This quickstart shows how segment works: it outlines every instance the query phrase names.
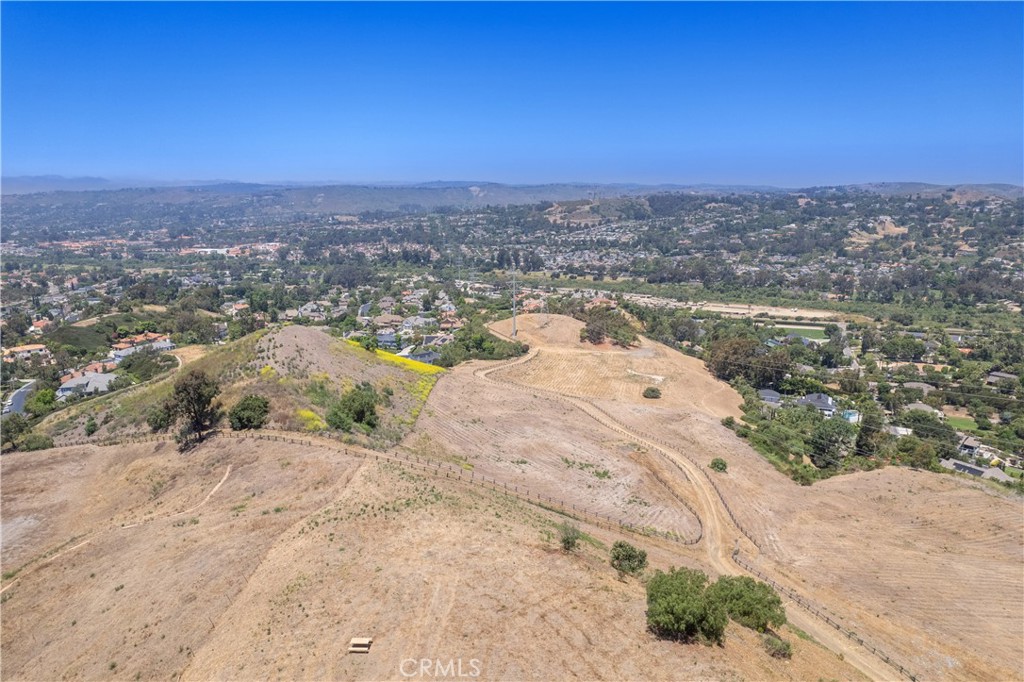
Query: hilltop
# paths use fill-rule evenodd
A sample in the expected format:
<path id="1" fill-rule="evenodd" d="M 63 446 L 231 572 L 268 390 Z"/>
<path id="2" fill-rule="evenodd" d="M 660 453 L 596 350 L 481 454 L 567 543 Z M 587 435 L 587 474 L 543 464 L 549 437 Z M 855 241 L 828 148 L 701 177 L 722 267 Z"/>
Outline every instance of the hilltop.
<path id="1" fill-rule="evenodd" d="M 297 431 L 315 431 L 326 428 L 325 419 L 332 403 L 347 391 L 368 383 L 378 394 L 379 425 L 369 435 L 356 432 L 347 437 L 356 442 L 381 447 L 395 443 L 409 431 L 440 372 L 439 368 L 399 358 L 384 352 L 372 353 L 329 333 L 326 329 L 295 325 L 261 330 L 244 338 L 200 355 L 185 366 L 185 370 L 198 369 L 215 379 L 222 386 L 218 401 L 228 409 L 246 394 L 260 394 L 270 401 L 269 428 Z M 41 430 L 54 438 L 58 445 L 81 440 L 84 436 L 82 427 L 90 415 L 100 425 L 95 439 L 132 437 L 149 433 L 146 417 L 169 396 L 177 375 L 171 375 L 159 381 L 135 387 L 54 413 L 41 426 Z"/>

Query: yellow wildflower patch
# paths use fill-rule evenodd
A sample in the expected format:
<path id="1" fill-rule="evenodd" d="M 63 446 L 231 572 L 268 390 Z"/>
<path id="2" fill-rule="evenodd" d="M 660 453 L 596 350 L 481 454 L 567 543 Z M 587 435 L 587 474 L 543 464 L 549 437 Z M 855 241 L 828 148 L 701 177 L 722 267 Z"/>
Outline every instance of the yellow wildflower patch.
<path id="1" fill-rule="evenodd" d="M 306 409 L 300 409 L 295 413 L 302 424 L 304 430 L 309 431 L 318 431 L 325 430 L 327 426 L 324 420 L 313 411 Z"/>
<path id="2" fill-rule="evenodd" d="M 406 369 L 425 375 L 435 375 L 444 372 L 444 368 L 403 357 L 383 351 L 378 350 L 376 354 L 378 358 Z"/>

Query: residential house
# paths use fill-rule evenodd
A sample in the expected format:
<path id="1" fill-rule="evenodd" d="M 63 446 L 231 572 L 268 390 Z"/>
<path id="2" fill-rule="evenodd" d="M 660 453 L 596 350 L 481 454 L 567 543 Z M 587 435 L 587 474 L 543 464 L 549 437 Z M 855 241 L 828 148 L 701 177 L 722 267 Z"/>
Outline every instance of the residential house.
<path id="1" fill-rule="evenodd" d="M 420 329 L 432 325 L 436 324 L 436 320 L 418 315 L 417 315 L 406 318 L 402 323 L 403 329 L 408 330 Z"/>
<path id="2" fill-rule="evenodd" d="M 401 316 L 389 314 L 383 314 L 373 318 L 373 323 L 380 327 L 395 327 L 403 323 L 403 319 Z"/>
<path id="3" fill-rule="evenodd" d="M 1018 375 L 1002 372 L 995 371 L 989 373 L 986 379 L 986 384 L 995 386 L 1004 381 L 1009 381 L 1015 383 L 1019 381 Z"/>
<path id="4" fill-rule="evenodd" d="M 928 413 L 940 419 L 945 419 L 945 415 L 941 411 L 923 403 L 915 402 L 907 405 L 904 409 L 908 411 L 919 411 Z"/>
<path id="5" fill-rule="evenodd" d="M 977 455 L 979 450 L 982 445 L 981 441 L 976 438 L 970 436 L 966 436 L 958 447 L 958 451 L 965 456 L 973 457 Z"/>
<path id="6" fill-rule="evenodd" d="M 50 331 L 54 326 L 53 322 L 44 318 L 43 319 L 35 320 L 32 324 L 28 331 L 29 334 L 37 335 L 41 335 L 45 332 Z"/>
<path id="7" fill-rule="evenodd" d="M 903 383 L 902 387 L 909 389 L 922 391 L 923 395 L 926 396 L 937 388 L 928 383 L 912 381 Z"/>
<path id="8" fill-rule="evenodd" d="M 940 462 L 941 466 L 947 469 L 990 480 L 996 480 L 1002 482 L 1013 482 L 1015 479 L 996 467 L 983 467 L 951 459 L 942 459 Z"/>
<path id="9" fill-rule="evenodd" d="M 130 355 L 143 350 L 151 350 L 157 352 L 163 352 L 174 349 L 175 345 L 167 336 L 152 332 L 147 332 L 138 335 L 126 338 L 112 345 L 111 356 L 115 362 L 119 362 Z"/>
<path id="10" fill-rule="evenodd" d="M 3 362 L 13 362 L 16 360 L 27 360 L 37 355 L 41 360 L 48 363 L 52 360 L 51 354 L 48 348 L 43 344 L 28 344 L 14 347 L 3 350 Z"/>
<path id="11" fill-rule="evenodd" d="M 393 332 L 381 332 L 376 334 L 377 343 L 379 347 L 389 349 L 398 349 L 398 340 L 397 335 Z"/>
<path id="12" fill-rule="evenodd" d="M 832 397 L 826 394 L 820 393 L 812 393 L 799 398 L 796 402 L 797 405 L 809 405 L 815 408 L 825 417 L 830 418 L 834 415 L 837 409 L 837 405 Z"/>
<path id="13" fill-rule="evenodd" d="M 74 395 L 91 395 L 108 391 L 111 383 L 117 378 L 117 374 L 109 373 L 86 372 L 81 376 L 70 380 L 62 384 L 56 391 L 57 401 L 63 401 Z"/>
<path id="14" fill-rule="evenodd" d="M 410 359 L 429 364 L 434 364 L 441 357 L 440 353 L 433 350 L 420 350 L 409 355 Z"/>
<path id="15" fill-rule="evenodd" d="M 771 389 L 761 389 L 757 391 L 759 396 L 765 403 L 776 404 L 781 404 L 781 394 Z"/>

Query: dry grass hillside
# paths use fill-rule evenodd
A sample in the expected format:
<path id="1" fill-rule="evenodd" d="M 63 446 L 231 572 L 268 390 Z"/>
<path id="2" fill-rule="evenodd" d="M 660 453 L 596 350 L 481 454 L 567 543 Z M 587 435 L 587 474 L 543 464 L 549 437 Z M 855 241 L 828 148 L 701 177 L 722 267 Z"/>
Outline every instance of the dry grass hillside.
<path id="1" fill-rule="evenodd" d="M 389 392 L 386 402 L 378 406 L 381 424 L 371 436 L 357 439 L 380 446 L 396 443 L 411 428 L 439 373 L 437 368 L 399 359 L 384 353 L 372 354 L 319 328 L 292 325 L 263 330 L 204 354 L 193 352 L 182 354 L 182 372 L 198 368 L 219 381 L 222 390 L 217 399 L 227 410 L 245 394 L 256 393 L 267 397 L 272 405 L 268 427 L 296 431 L 314 431 L 323 428 L 328 402 L 362 382 L 368 382 L 381 394 Z M 84 424 L 91 414 L 99 426 L 94 439 L 118 438 L 147 433 L 146 415 L 170 395 L 179 373 L 175 372 L 159 380 L 76 405 L 53 414 L 41 425 L 41 430 L 53 436 L 58 445 L 78 442 L 85 439 Z"/>
<path id="2" fill-rule="evenodd" d="M 594 528 L 578 554 L 565 555 L 552 537 L 556 515 L 495 493 L 429 477 L 396 464 L 360 460 L 320 447 L 214 440 L 182 457 L 169 445 L 100 448 L 91 446 L 10 455 L 3 457 L 3 671 L 5 679 L 338 679 L 365 680 L 402 679 L 409 659 L 462 660 L 464 671 L 480 669 L 479 679 L 834 679 L 858 679 L 857 673 L 824 648 L 790 634 L 795 652 L 792 661 L 780 662 L 764 652 L 755 634 L 731 625 L 723 648 L 658 641 L 644 631 L 644 589 L 636 580 L 620 581 L 607 563 L 607 547 L 619 536 Z M 650 541 L 653 565 L 689 563 L 662 541 Z M 369 655 L 347 655 L 348 640 L 356 635 L 375 638 Z"/>
<path id="3" fill-rule="evenodd" d="M 457 471 L 634 524 L 701 539 L 693 546 L 589 526 L 580 553 L 568 556 L 557 547 L 555 511 L 392 461 L 365 460 L 326 445 L 215 439 L 182 456 L 171 443 L 102 447 L 86 446 L 4 455 L 1 466 L 3 665 L 7 679 L 403 679 L 403 660 L 476 661 L 483 679 L 860 679 L 897 679 L 896 669 L 788 599 L 789 618 L 820 645 L 787 627 L 795 657 L 786 663 L 769 657 L 751 632 L 731 625 L 725 648 L 659 642 L 645 631 L 643 584 L 619 580 L 608 564 L 608 547 L 625 538 L 649 551 L 653 568 L 685 565 L 716 574 L 744 572 L 730 557 L 734 546 L 754 566 L 926 680 L 1024 679 L 1024 575 L 1021 571 L 1024 519 L 1021 501 L 969 480 L 896 468 L 838 477 L 804 488 L 780 474 L 719 421 L 739 414 L 740 397 L 693 360 L 648 339 L 629 349 L 580 343 L 580 323 L 554 315 L 524 315 L 519 318 L 520 338 L 531 345 L 531 354 L 508 363 L 473 362 L 437 376 L 368 354 L 313 328 L 289 327 L 213 351 L 194 362 L 223 380 L 225 401 L 254 390 L 271 396 L 274 425 L 295 428 L 289 417 L 298 409 L 319 410 L 312 386 L 321 381 L 338 390 L 364 380 L 394 392 L 390 420 L 401 451 L 458 465 Z M 170 389 L 169 380 L 93 403 L 112 415 L 97 435 L 132 433 L 131 418 Z M 350 637 L 374 637 L 369 656 L 347 655 Z M 708 470 L 713 456 L 728 460 L 727 474 Z M 661 400 L 642 398 L 647 385 L 661 389 Z"/>
<path id="4" fill-rule="evenodd" d="M 593 426 L 593 414 L 605 423 L 656 439 L 709 472 L 739 523 L 758 544 L 756 563 L 764 570 L 835 614 L 844 625 L 883 649 L 921 677 L 932 679 L 1024 679 L 1024 575 L 1021 571 L 1024 525 L 1021 500 L 975 482 L 944 475 L 893 468 L 834 478 L 805 489 L 779 473 L 718 420 L 726 414 L 738 415 L 739 395 L 707 374 L 700 363 L 646 339 L 633 349 L 597 348 L 578 342 L 579 322 L 556 316 L 524 315 L 519 320 L 520 337 L 536 351 L 526 360 L 489 373 L 492 378 L 548 398 L 558 393 L 585 399 L 557 404 L 566 408 L 563 423 Z M 628 447 L 609 451 L 603 465 L 613 470 L 630 462 Z M 524 436 L 523 421 L 506 420 L 506 443 Z M 728 460 L 728 474 L 712 474 L 706 465 L 716 456 Z M 644 385 L 656 385 L 663 391 L 661 400 L 646 400 L 640 395 Z M 528 432 L 536 442 L 559 441 L 557 426 L 544 433 Z M 509 333 L 509 321 L 495 325 L 500 333 Z M 651 461 L 665 461 L 652 452 Z"/>

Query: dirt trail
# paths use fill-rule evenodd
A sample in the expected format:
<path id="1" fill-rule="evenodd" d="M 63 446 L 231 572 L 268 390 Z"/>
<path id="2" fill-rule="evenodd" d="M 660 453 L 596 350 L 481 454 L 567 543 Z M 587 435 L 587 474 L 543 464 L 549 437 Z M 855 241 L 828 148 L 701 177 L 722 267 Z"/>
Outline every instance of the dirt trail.
<path id="1" fill-rule="evenodd" d="M 579 409 L 602 425 L 649 449 L 660 453 L 676 465 L 693 486 L 698 495 L 698 507 L 695 511 L 703 524 L 702 542 L 708 562 L 721 575 L 746 575 L 749 574 L 730 559 L 733 551 L 741 548 L 749 553 L 757 551 L 752 543 L 730 517 L 717 490 L 712 486 L 703 469 L 686 456 L 663 443 L 644 437 L 612 417 L 586 397 L 531 385 L 522 385 L 505 378 L 493 378 L 493 374 L 532 362 L 546 351 L 531 342 L 531 350 L 527 355 L 499 365 L 477 369 L 474 374 L 481 379 L 508 387 L 540 391 L 569 403 Z M 795 623 L 834 651 L 842 653 L 846 660 L 872 678 L 881 680 L 899 678 L 899 674 L 884 662 L 861 647 L 854 646 L 842 634 L 807 612 L 791 609 L 788 614 Z M 559 352 L 580 353 L 583 349 L 559 349 Z M 508 335 L 492 329 L 498 335 L 508 339 Z M 699 402 L 703 405 L 707 396 L 702 394 Z M 775 579 L 784 584 L 788 581 L 781 577 Z"/>

